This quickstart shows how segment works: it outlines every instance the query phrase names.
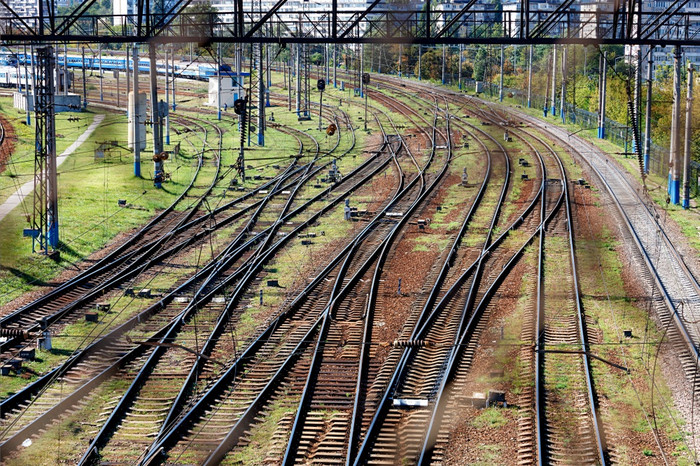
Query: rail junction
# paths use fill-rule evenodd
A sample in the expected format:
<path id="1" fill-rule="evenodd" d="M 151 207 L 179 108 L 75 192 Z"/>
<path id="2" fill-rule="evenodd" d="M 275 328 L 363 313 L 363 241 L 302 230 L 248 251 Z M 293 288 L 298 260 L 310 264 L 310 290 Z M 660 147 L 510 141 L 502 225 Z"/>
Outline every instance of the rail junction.
<path id="1" fill-rule="evenodd" d="M 51 43 L 148 43 L 155 182 L 164 184 L 164 117 L 190 147 L 192 176 L 171 205 L 115 241 L 45 293 L 15 300 L 0 311 L 0 381 L 22 376 L 22 364 L 43 356 L 52 362 L 3 393 L 0 403 L 0 461 L 4 463 L 155 464 L 595 464 L 697 461 L 694 417 L 674 435 L 656 419 L 677 420 L 671 394 L 657 394 L 656 358 L 673 360 L 688 403 L 699 401 L 700 293 L 697 258 L 680 246 L 647 191 L 642 167 L 639 181 L 591 141 L 525 112 L 452 88 L 385 74 L 340 68 L 334 58 L 333 82 L 356 86 L 358 96 L 328 91 L 318 103 L 309 101 L 308 81 L 317 81 L 321 99 L 331 71 L 301 63 L 311 44 L 415 44 L 553 44 L 655 46 L 699 45 L 692 15 L 679 11 L 688 1 L 662 12 L 643 11 L 642 2 L 618 1 L 612 10 L 595 16 L 598 35 L 584 38 L 582 14 L 567 0 L 548 15 L 535 14 L 527 0 L 504 17 L 502 30 L 479 21 L 471 0 L 447 22 L 436 22 L 430 5 L 400 14 L 374 0 L 365 10 L 341 15 L 334 0 L 329 11 L 303 13 L 311 19 L 325 13 L 325 21 L 305 30 L 282 14 L 283 0 L 268 12 L 246 11 L 242 1 L 224 19 L 185 14 L 186 0 L 161 9 L 139 0 L 136 14 L 123 17 L 119 28 L 87 13 L 92 0 L 61 17 L 49 5 L 35 18 L 11 12 L 0 28 L 0 41 L 8 47 L 37 46 L 44 61 L 35 85 L 36 172 L 33 226 L 43 253 L 59 250 L 53 102 Z M 236 99 L 235 111 L 199 105 L 203 84 L 169 76 L 168 58 L 160 72 L 155 65 L 157 47 L 194 41 L 208 53 L 221 86 L 221 54 L 211 44 L 251 44 L 246 98 Z M 629 322 L 613 307 L 606 261 L 610 250 L 626 257 L 618 272 L 631 282 L 615 292 L 638 293 L 634 308 L 645 312 L 645 327 L 621 328 Z M 97 102 L 109 112 L 121 113 L 119 79 L 100 82 L 100 90 L 83 88 L 83 102 Z M 264 64 L 263 44 L 290 45 L 296 54 L 296 112 L 292 111 L 292 66 Z M 244 147 L 244 138 L 256 132 L 286 143 L 294 152 L 267 159 Z M 172 90 L 173 111 L 157 106 L 159 72 Z M 634 403 L 637 436 L 625 439 L 624 417 Z M 51 351 L 51 338 L 71 338 L 83 330 L 69 351 Z M 239 76 L 246 63 L 242 46 L 236 52 L 234 76 Z M 614 395 L 621 386 L 638 397 L 633 404 Z M 643 158 L 634 111 L 635 157 Z M 650 404 L 640 388 L 641 379 L 652 387 Z M 0 149 L 5 143 L 5 119 L 0 123 Z M 594 241 L 618 244 L 599 250 Z M 139 104 L 128 104 L 132 118 Z"/>

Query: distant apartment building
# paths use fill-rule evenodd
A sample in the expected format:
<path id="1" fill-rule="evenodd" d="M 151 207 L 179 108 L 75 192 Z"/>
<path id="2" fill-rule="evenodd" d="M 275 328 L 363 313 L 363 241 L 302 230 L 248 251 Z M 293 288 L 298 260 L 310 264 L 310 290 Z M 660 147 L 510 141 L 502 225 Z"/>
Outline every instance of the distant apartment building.
<path id="1" fill-rule="evenodd" d="M 521 9 L 522 0 L 503 0 L 502 5 L 502 23 L 505 36 L 512 37 L 520 37 Z M 560 6 L 562 0 L 530 0 L 529 7 L 530 33 L 534 30 L 533 26 L 543 21 Z M 547 36 L 556 36 L 561 35 L 562 31 L 560 22 L 555 22 L 551 26 L 542 33 Z"/>
<path id="2" fill-rule="evenodd" d="M 330 13 L 332 6 L 331 0 L 287 0 L 270 20 L 276 30 L 279 24 L 283 30 L 288 29 L 296 34 L 299 29 L 303 32 L 319 35 L 330 30 L 331 18 Z M 343 28 L 343 23 L 351 19 L 352 13 L 364 10 L 370 2 L 363 0 L 338 0 L 338 6 L 340 27 Z M 254 17 L 261 17 L 272 9 L 276 4 L 278 0 L 243 0 L 243 8 L 248 16 L 251 12 Z M 219 16 L 223 24 L 231 24 L 234 20 L 234 8 L 235 0 L 212 0 L 212 6 L 219 12 Z"/>
<path id="3" fill-rule="evenodd" d="M 495 4 L 489 0 L 479 0 L 464 13 L 458 22 L 459 26 L 457 30 L 451 33 L 459 37 L 467 37 L 473 35 L 473 33 L 480 25 L 487 24 L 494 24 L 499 13 L 495 8 Z M 433 11 L 438 14 L 438 18 L 435 22 L 438 30 L 441 30 L 468 4 L 469 0 L 457 0 L 437 4 L 433 7 Z"/>
<path id="4" fill-rule="evenodd" d="M 682 13 L 688 13 L 689 15 L 681 21 L 671 22 L 671 24 L 680 22 L 685 28 L 686 24 L 691 35 L 696 35 L 700 34 L 700 1 L 689 1 L 681 10 Z M 653 65 L 652 72 L 655 74 L 660 67 L 672 66 L 674 62 L 674 47 L 655 47 L 653 50 Z M 683 66 L 689 62 L 693 64 L 696 69 L 700 68 L 700 47 L 694 46 L 682 47 L 682 58 Z M 671 8 L 678 2 L 666 0 L 643 1 L 643 11 L 665 12 L 670 6 Z M 654 35 L 654 38 L 661 39 L 668 37 L 674 37 L 677 31 L 673 29 L 675 26 L 661 27 Z M 644 45 L 641 49 L 642 65 L 642 73 L 646 77 L 648 66 L 648 55 L 649 47 Z M 640 46 L 626 46 L 626 54 L 635 57 Z"/>
<path id="5" fill-rule="evenodd" d="M 7 5 L 16 13 L 21 17 L 25 18 L 36 17 L 38 16 L 38 4 L 37 0 L 10 0 Z"/>
<path id="6" fill-rule="evenodd" d="M 130 15 L 135 15 L 137 12 L 137 0 L 112 0 L 113 20 L 113 24 L 116 26 L 121 25 L 128 21 L 125 19 Z M 151 8 L 153 9 L 155 5 L 159 5 L 164 11 L 168 11 L 170 7 L 174 4 L 174 0 L 163 0 L 162 3 L 151 0 L 146 0 L 151 2 Z M 195 0 L 189 3 L 192 5 L 200 2 L 199 0 Z M 74 2 L 77 0 L 66 0 L 69 1 Z"/>
<path id="7" fill-rule="evenodd" d="M 113 21 L 115 26 L 118 26 L 128 22 L 125 17 L 129 15 L 133 15 L 136 14 L 136 0 L 113 0 L 113 14 L 114 16 Z"/>
<path id="8" fill-rule="evenodd" d="M 580 9 L 578 32 L 578 36 L 582 38 L 593 39 L 604 37 L 613 20 L 613 15 L 615 0 L 582 0 L 579 7 Z"/>

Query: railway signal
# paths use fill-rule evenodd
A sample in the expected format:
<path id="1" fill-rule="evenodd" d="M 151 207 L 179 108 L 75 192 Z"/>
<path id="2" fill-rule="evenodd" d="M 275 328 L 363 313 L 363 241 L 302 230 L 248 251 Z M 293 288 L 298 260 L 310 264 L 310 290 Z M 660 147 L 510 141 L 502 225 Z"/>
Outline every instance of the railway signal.
<path id="1" fill-rule="evenodd" d="M 234 111 L 237 115 L 241 115 L 245 114 L 246 106 L 246 101 L 243 99 L 236 99 L 234 102 Z"/>
<path id="2" fill-rule="evenodd" d="M 364 122 L 364 130 L 367 131 L 367 91 L 365 88 L 364 93 L 365 101 Z M 364 86 L 367 86 L 370 82 L 370 77 L 369 73 L 363 73 L 362 78 L 362 82 Z"/>
<path id="3" fill-rule="evenodd" d="M 318 79 L 317 82 L 317 89 L 319 90 L 320 94 L 320 106 L 319 119 L 318 130 L 321 131 L 322 127 L 321 128 L 322 122 L 322 117 L 323 103 L 322 105 L 323 94 L 324 88 L 325 90 L 326 83 L 324 79 Z"/>

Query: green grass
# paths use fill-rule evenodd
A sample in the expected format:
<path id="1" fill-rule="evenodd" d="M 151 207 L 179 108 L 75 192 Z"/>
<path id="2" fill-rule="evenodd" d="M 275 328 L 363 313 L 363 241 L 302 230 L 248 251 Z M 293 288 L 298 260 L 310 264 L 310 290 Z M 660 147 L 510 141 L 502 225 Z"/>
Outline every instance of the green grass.
<path id="1" fill-rule="evenodd" d="M 509 421 L 506 415 L 509 408 L 493 408 L 487 408 L 481 411 L 479 415 L 474 418 L 471 422 L 472 425 L 480 429 L 489 428 L 499 428 L 505 426 Z"/>

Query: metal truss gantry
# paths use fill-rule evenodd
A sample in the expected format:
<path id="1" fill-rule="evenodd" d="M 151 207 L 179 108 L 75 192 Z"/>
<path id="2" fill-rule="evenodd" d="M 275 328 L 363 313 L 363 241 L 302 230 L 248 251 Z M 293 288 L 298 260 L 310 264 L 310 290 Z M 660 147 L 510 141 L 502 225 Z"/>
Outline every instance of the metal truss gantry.
<path id="1" fill-rule="evenodd" d="M 52 47 L 37 48 L 35 86 L 33 90 L 35 97 L 35 169 L 32 223 L 33 236 L 33 250 L 46 253 L 51 249 L 55 251 L 59 242 L 58 211 L 57 169 L 55 139 L 54 94 L 54 59 Z"/>
<path id="2" fill-rule="evenodd" d="M 188 14 L 183 13 L 193 0 L 153 1 L 137 0 L 136 14 L 116 16 L 93 16 L 86 13 L 96 0 L 88 0 L 75 8 L 71 14 L 58 16 L 48 4 L 37 17 L 23 17 L 12 10 L 6 0 L 0 2 L 10 13 L 0 21 L 0 40 L 6 44 L 31 41 L 88 42 L 96 43 L 145 42 L 177 43 L 194 42 L 205 44 L 213 42 L 248 43 L 319 43 L 508 44 L 512 43 L 529 44 L 571 43 L 578 44 L 640 44 L 660 46 L 677 45 L 689 46 L 700 45 L 700 12 L 685 11 L 689 0 L 670 2 L 664 11 L 644 11 L 642 0 L 616 0 L 593 2 L 566 0 L 550 11 L 543 11 L 527 0 L 508 4 L 508 8 L 471 0 L 461 3 L 461 8 L 445 12 L 427 0 L 414 9 L 384 0 L 374 0 L 364 9 L 355 11 L 339 10 L 337 0 L 324 9 L 291 12 L 286 0 L 279 0 L 263 12 L 256 2 L 234 1 L 229 12 L 221 10 L 216 13 Z M 310 25 L 300 29 L 299 24 Z M 40 0 L 40 4 L 53 2 Z"/>

